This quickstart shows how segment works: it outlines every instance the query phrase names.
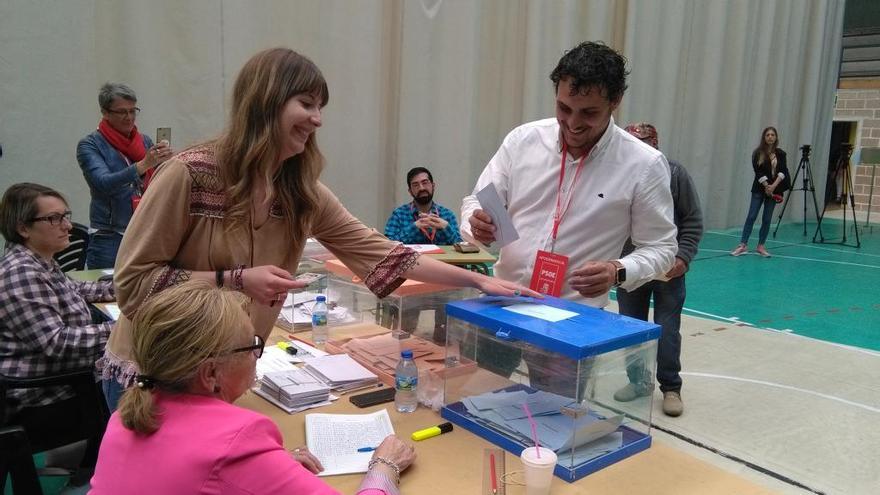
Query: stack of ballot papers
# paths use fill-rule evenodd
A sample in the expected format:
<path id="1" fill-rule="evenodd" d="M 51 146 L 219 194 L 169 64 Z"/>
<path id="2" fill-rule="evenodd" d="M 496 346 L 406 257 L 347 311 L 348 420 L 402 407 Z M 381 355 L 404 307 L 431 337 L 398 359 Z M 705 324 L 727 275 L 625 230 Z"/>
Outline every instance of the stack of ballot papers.
<path id="1" fill-rule="evenodd" d="M 302 291 L 298 292 L 288 293 L 277 320 L 277 325 L 289 330 L 297 327 L 304 328 L 311 326 L 311 313 L 317 298 L 322 292 L 310 291 Z M 348 308 L 336 305 L 337 297 L 333 294 L 327 294 L 328 312 L 328 324 L 335 325 L 357 321 L 350 313 Z"/>
<path id="2" fill-rule="evenodd" d="M 312 357 L 326 355 L 325 352 L 298 341 L 291 341 L 290 345 L 296 346 L 298 350 L 296 355 L 289 354 L 276 346 L 267 346 L 256 367 L 257 385 L 251 390 L 255 393 L 290 414 L 311 408 L 328 405 L 339 397 L 329 394 L 329 387 L 312 375 L 300 375 L 306 372 L 293 364 Z M 313 384 L 318 384 L 327 392 L 317 392 L 309 391 Z M 317 400 L 320 395 L 323 399 Z"/>
<path id="3" fill-rule="evenodd" d="M 524 390 L 502 390 L 463 398 L 461 402 L 474 421 L 484 426 L 501 432 L 526 446 L 533 445 L 530 424 L 522 405 L 527 404 L 536 424 L 537 434 L 542 446 L 567 456 L 571 454 L 575 465 L 620 448 L 623 442 L 623 434 L 618 430 L 622 422 L 622 415 L 605 418 L 592 411 L 576 419 L 562 413 L 562 408 L 574 404 L 571 398 L 543 391 L 528 392 Z"/>
<path id="4" fill-rule="evenodd" d="M 297 408 L 317 403 L 325 402 L 329 399 L 330 388 L 320 380 L 306 370 L 293 368 L 288 370 L 267 372 L 262 378 L 260 384 L 260 390 L 271 396 L 289 408 Z"/>
<path id="5" fill-rule="evenodd" d="M 342 392 L 377 384 L 378 376 L 364 367 L 346 354 L 337 354 L 305 359 L 305 369 L 333 390 Z"/>

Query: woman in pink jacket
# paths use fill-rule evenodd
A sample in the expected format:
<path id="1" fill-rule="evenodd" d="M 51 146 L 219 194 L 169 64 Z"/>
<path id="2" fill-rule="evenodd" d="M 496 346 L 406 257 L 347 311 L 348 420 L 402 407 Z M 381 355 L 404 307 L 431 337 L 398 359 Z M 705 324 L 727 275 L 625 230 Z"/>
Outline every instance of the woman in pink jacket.
<path id="1" fill-rule="evenodd" d="M 303 448 L 289 452 L 284 448 L 279 430 L 269 418 L 232 404 L 254 383 L 256 360 L 262 353 L 264 342 L 255 332 L 249 317 L 243 308 L 243 298 L 235 293 L 214 288 L 206 281 L 190 281 L 167 289 L 148 299 L 134 317 L 132 334 L 134 358 L 140 372 L 135 385 L 124 392 L 118 410 L 112 416 L 101 445 L 95 474 L 91 482 L 91 494 L 247 494 L 260 493 L 283 494 L 334 494 L 339 493 L 315 475 L 323 469 L 317 458 Z M 414 448 L 391 434 L 380 444 L 357 493 L 365 495 L 398 494 L 399 474 L 415 460 Z"/>

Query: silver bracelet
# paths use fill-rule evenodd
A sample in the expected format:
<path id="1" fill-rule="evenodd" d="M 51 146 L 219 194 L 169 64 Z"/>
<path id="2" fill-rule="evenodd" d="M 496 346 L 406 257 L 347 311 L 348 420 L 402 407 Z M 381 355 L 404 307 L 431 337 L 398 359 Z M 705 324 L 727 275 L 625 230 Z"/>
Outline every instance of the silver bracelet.
<path id="1" fill-rule="evenodd" d="M 400 480 L 400 469 L 398 465 L 392 461 L 384 457 L 376 456 L 369 462 L 368 466 L 368 470 L 371 470 L 377 463 L 381 463 L 386 465 L 390 467 L 395 473 L 396 477 L 396 483 L 399 484 Z"/>

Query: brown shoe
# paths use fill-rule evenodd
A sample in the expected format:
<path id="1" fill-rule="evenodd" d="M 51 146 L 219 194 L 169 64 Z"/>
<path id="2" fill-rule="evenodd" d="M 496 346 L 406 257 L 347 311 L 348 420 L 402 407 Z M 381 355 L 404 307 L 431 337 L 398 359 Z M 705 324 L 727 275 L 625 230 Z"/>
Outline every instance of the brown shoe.
<path id="1" fill-rule="evenodd" d="M 650 395 L 653 389 L 653 385 L 636 384 L 630 383 L 617 391 L 614 395 L 614 400 L 621 402 L 627 402 Z"/>
<path id="2" fill-rule="evenodd" d="M 662 411 L 668 416 L 675 417 L 680 416 L 683 412 L 683 401 L 682 403 L 680 392 L 676 391 L 668 391 L 663 393 Z"/>

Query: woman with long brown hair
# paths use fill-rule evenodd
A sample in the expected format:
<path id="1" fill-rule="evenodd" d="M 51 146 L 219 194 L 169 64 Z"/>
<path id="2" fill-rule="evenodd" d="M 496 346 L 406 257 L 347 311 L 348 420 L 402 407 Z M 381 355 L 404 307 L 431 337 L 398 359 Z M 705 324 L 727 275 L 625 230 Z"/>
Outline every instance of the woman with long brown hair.
<path id="1" fill-rule="evenodd" d="M 257 53 L 243 66 L 234 85 L 229 123 L 220 138 L 187 149 L 161 166 L 128 227 L 117 258 L 115 280 L 122 315 L 111 336 L 101 365 L 107 402 L 113 410 L 123 388 L 132 384 L 138 368 L 131 358 L 131 318 L 150 295 L 188 279 L 198 279 L 241 292 L 250 297 L 249 315 L 257 333 L 265 339 L 271 330 L 287 292 L 305 284 L 291 280 L 308 236 L 315 237 L 364 281 L 373 292 L 383 298 L 408 278 L 456 286 L 469 286 L 496 295 L 536 294 L 521 286 L 447 265 L 389 240 L 358 221 L 318 179 L 324 163 L 315 138 L 329 94 L 323 75 L 311 60 L 287 48 L 274 48 Z"/>
<path id="2" fill-rule="evenodd" d="M 766 249 L 765 244 L 772 221 L 772 215 L 776 203 L 781 202 L 783 193 L 790 188 L 790 181 L 786 154 L 778 145 L 778 134 L 775 127 L 768 127 L 763 130 L 761 140 L 752 155 L 752 164 L 754 175 L 751 191 L 751 199 L 749 211 L 742 232 L 740 244 L 731 252 L 731 256 L 740 256 L 748 251 L 748 242 L 755 221 L 759 211 L 763 205 L 762 224 L 759 231 L 759 240 L 755 251 L 762 257 L 770 257 L 770 253 Z"/>

